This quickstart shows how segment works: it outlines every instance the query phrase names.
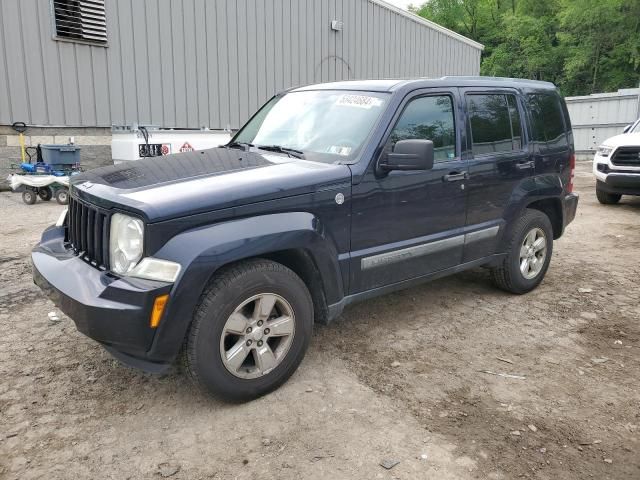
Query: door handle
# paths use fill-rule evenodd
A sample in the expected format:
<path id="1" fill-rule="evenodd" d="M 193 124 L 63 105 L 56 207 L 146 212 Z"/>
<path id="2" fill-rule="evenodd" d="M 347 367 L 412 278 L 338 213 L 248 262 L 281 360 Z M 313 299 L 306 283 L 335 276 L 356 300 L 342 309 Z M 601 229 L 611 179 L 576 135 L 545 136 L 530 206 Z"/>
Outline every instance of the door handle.
<path id="1" fill-rule="evenodd" d="M 534 161 L 523 161 L 525 162 L 520 162 L 516 164 L 516 168 L 520 170 L 524 170 L 536 167 Z"/>
<path id="2" fill-rule="evenodd" d="M 460 172 L 454 171 L 456 172 L 450 172 L 450 173 L 443 176 L 443 180 L 449 182 L 462 181 L 468 178 L 468 173 L 465 171 Z"/>

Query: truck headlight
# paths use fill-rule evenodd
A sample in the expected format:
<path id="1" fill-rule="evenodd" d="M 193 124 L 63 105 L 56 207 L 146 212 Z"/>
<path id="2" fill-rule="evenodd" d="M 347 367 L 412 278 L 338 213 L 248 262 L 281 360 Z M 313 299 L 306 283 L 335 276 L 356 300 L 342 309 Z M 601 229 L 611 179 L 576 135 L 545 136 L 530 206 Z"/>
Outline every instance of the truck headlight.
<path id="1" fill-rule="evenodd" d="M 598 147 L 597 152 L 600 156 L 604 157 L 608 157 L 611 153 L 614 150 L 612 149 L 614 148 L 602 145 Z"/>
<path id="2" fill-rule="evenodd" d="M 143 249 L 144 230 L 142 221 L 137 219 L 123 214 L 117 213 L 111 217 L 110 240 L 110 257 L 111 267 L 114 272 L 122 275 L 126 274 L 132 270 L 142 257 Z"/>

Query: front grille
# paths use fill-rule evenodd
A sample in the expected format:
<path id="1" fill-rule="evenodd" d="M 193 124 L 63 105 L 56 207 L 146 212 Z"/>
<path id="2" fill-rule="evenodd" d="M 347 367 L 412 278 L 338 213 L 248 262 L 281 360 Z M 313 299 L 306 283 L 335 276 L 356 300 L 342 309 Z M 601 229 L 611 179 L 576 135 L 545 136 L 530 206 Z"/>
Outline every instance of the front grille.
<path id="1" fill-rule="evenodd" d="M 66 234 L 68 243 L 81 258 L 97 268 L 104 269 L 109 269 L 108 255 L 109 243 L 110 217 L 107 211 L 101 210 L 74 197 L 70 197 L 69 201 L 67 221 L 67 230 Z"/>
<path id="2" fill-rule="evenodd" d="M 612 157 L 611 161 L 614 165 L 627 166 L 636 166 L 640 167 L 640 147 L 619 147 L 614 153 Z"/>

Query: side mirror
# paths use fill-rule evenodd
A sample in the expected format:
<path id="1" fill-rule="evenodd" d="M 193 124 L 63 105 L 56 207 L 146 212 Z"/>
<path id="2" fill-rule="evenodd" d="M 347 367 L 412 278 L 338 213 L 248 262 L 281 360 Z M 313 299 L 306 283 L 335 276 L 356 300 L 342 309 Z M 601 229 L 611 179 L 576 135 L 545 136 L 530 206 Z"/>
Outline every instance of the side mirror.
<path id="1" fill-rule="evenodd" d="M 634 124 L 630 124 L 624 127 L 626 128 L 623 129 L 623 133 L 627 133 L 631 128 L 633 125 Z"/>
<path id="2" fill-rule="evenodd" d="M 395 170 L 409 171 L 416 170 L 428 170 L 433 168 L 434 160 L 434 146 L 431 140 L 412 139 L 408 140 L 401 140 L 396 143 L 392 152 L 388 153 L 384 159 L 382 159 L 378 166 L 379 171 L 383 173 Z"/>

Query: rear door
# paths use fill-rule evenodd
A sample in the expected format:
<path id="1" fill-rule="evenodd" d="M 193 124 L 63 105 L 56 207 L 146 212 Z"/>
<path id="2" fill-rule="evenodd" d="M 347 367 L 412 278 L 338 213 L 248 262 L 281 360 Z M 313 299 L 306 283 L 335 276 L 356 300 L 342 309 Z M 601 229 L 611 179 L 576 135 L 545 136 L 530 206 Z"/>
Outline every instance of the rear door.
<path id="1" fill-rule="evenodd" d="M 497 89 L 485 90 L 477 88 L 464 89 L 468 135 L 469 167 L 467 221 L 467 234 L 465 242 L 464 263 L 494 254 L 500 229 L 505 223 L 504 217 L 506 208 L 518 194 L 520 184 L 534 173 L 533 153 L 529 151 L 523 122 L 525 109 L 523 99 L 515 89 Z"/>

